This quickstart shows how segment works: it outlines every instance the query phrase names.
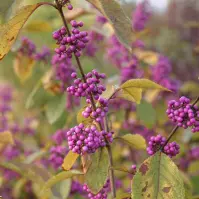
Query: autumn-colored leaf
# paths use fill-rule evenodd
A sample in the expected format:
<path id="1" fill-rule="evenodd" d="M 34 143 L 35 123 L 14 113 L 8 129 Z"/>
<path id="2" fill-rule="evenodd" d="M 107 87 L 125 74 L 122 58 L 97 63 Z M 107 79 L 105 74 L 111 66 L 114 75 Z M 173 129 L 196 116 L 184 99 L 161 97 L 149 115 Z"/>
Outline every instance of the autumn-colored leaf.
<path id="1" fill-rule="evenodd" d="M 0 144 L 4 145 L 4 146 L 9 144 L 13 145 L 14 143 L 13 137 L 11 132 L 7 131 L 3 131 L 5 132 L 1 132 L 0 135 Z"/>
<path id="2" fill-rule="evenodd" d="M 123 141 L 132 147 L 136 149 L 146 149 L 146 142 L 144 138 L 141 135 L 137 134 L 126 134 L 126 135 L 119 137 L 114 138 L 117 139 L 115 140 L 119 139 Z"/>
<path id="3" fill-rule="evenodd" d="M 52 31 L 52 27 L 50 23 L 45 21 L 39 20 L 35 20 L 30 22 L 26 25 L 25 24 L 24 30 L 30 32 L 50 32 Z"/>
<path id="4" fill-rule="evenodd" d="M 139 104 L 141 100 L 142 96 L 142 91 L 146 89 L 155 89 L 165 91 L 171 91 L 166 88 L 150 80 L 146 79 L 131 79 L 122 84 L 118 90 L 117 95 L 117 97 L 123 98 L 128 100 L 131 101 L 135 102 Z"/>
<path id="5" fill-rule="evenodd" d="M 161 198 L 168 199 L 174 198 L 177 199 L 184 199 L 185 195 L 184 184 L 179 171 L 177 167 L 171 159 L 166 155 L 160 152 L 158 152 L 153 156 L 152 156 L 143 162 L 137 172 L 133 179 L 132 188 L 132 193 L 131 195 L 132 199 L 163 199 Z"/>
<path id="6" fill-rule="evenodd" d="M 20 30 L 23 26 L 29 17 L 36 9 L 42 5 L 44 4 L 42 3 L 37 3 L 39 4 L 32 5 L 28 5 L 21 8 L 14 17 L 5 24 L 1 26 L 0 33 L 1 42 L 0 45 L 0 60 L 8 53 L 12 45 L 15 41 Z"/>
<path id="7" fill-rule="evenodd" d="M 79 154 L 75 153 L 74 153 L 71 151 L 70 150 L 66 156 L 65 156 L 62 166 L 63 169 L 67 171 L 68 170 L 70 170 L 79 156 Z"/>
<path id="8" fill-rule="evenodd" d="M 14 60 L 14 70 L 16 75 L 17 75 L 21 82 L 23 82 L 27 80 L 32 74 L 32 70 L 35 63 L 34 59 L 30 57 L 22 55 L 21 53 L 18 53 L 15 59 Z"/>
<path id="9" fill-rule="evenodd" d="M 139 60 L 144 62 L 150 65 L 155 65 L 157 62 L 159 58 L 159 54 L 155 52 L 151 51 L 146 51 L 139 49 L 134 50 L 133 52 L 137 57 Z"/>
<path id="10" fill-rule="evenodd" d="M 106 181 L 108 177 L 109 164 L 108 153 L 106 148 L 99 148 L 95 153 L 91 155 L 92 162 L 88 169 L 86 174 L 85 175 L 85 181 L 92 193 L 98 193 L 102 188 L 106 182 Z"/>
<path id="11" fill-rule="evenodd" d="M 134 39 L 133 36 L 133 32 L 132 28 L 131 21 L 125 14 L 119 3 L 115 0 L 86 0 L 95 6 L 103 15 L 109 19 L 109 21 L 113 27 L 114 31 L 118 38 L 127 48 L 131 49 L 131 44 Z"/>

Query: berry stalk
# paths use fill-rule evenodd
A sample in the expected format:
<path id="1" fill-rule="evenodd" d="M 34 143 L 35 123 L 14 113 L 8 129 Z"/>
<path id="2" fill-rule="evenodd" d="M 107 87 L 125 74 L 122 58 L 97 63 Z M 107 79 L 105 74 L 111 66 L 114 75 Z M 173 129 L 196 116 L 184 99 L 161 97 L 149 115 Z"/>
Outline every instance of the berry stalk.
<path id="1" fill-rule="evenodd" d="M 71 35 L 70 30 L 65 19 L 63 12 L 62 5 L 59 4 L 58 0 L 55 1 L 56 5 L 56 8 L 58 11 L 62 19 L 64 25 L 69 36 Z M 110 170 L 110 178 L 112 194 L 113 198 L 116 198 L 116 191 L 115 182 L 114 171 L 112 170 Z M 86 83 L 86 79 L 84 71 L 78 56 L 74 53 L 75 58 L 80 72 L 83 79 L 84 83 Z M 110 167 L 113 167 L 113 161 L 111 147 L 109 144 L 109 143 L 105 136 L 106 146 L 108 152 L 109 160 Z M 93 109 L 96 110 L 96 107 L 94 99 L 92 94 L 90 94 L 90 98 Z M 99 122 L 100 130 L 103 131 L 103 127 L 101 122 Z"/>

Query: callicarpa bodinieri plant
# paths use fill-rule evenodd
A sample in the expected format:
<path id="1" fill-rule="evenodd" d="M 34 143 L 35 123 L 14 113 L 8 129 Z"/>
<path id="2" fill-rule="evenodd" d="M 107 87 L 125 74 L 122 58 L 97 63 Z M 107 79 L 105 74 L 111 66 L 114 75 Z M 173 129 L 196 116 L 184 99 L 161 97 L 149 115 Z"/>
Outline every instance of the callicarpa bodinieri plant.
<path id="1" fill-rule="evenodd" d="M 179 58 L 171 59 L 160 50 L 150 46 L 151 34 L 147 29 L 154 14 L 148 0 L 138 3 L 129 16 L 124 5 L 115 0 L 82 0 L 83 4 L 74 0 L 50 0 L 46 2 L 22 6 L 12 13 L 13 17 L 1 26 L 0 60 L 12 57 L 13 69 L 9 69 L 12 73 L 10 78 L 6 79 L 0 83 L 0 168 L 1 174 L 0 195 L 4 199 L 83 199 L 180 199 L 197 198 L 198 166 L 199 150 L 197 132 L 199 132 L 199 100 L 196 83 L 191 85 L 194 91 L 191 95 L 182 79 L 175 75 L 173 66 Z M 45 20 L 28 20 L 40 6 Z M 42 32 L 33 39 L 37 31 Z M 42 6 L 47 12 L 42 11 Z"/>

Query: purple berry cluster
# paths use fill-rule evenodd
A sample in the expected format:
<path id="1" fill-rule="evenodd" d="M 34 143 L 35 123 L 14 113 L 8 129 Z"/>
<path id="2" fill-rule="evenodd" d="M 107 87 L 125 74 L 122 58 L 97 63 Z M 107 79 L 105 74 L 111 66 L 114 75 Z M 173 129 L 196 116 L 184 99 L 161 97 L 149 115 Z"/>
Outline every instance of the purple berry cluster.
<path id="1" fill-rule="evenodd" d="M 36 51 L 36 47 L 34 43 L 32 41 L 25 37 L 23 37 L 21 41 L 21 46 L 18 51 L 19 52 L 23 54 L 24 55 L 31 57 L 33 57 L 33 55 L 34 55 Z"/>
<path id="2" fill-rule="evenodd" d="M 89 103 L 90 94 L 92 94 L 93 95 L 95 100 L 98 100 L 100 95 L 105 91 L 106 87 L 101 84 L 101 80 L 99 79 L 105 79 L 105 74 L 101 74 L 95 70 L 91 70 L 93 71 L 88 73 L 85 75 L 86 82 L 84 82 L 81 78 L 77 78 L 77 73 L 73 73 L 72 72 L 71 77 L 74 78 L 74 85 L 68 87 L 67 90 L 69 93 L 77 97 L 85 97 L 89 100 L 87 102 Z"/>
<path id="3" fill-rule="evenodd" d="M 68 149 L 64 146 L 52 146 L 50 149 L 50 155 L 49 160 L 54 169 L 55 169 L 59 168 L 62 165 L 64 157 L 65 157 L 68 152 Z"/>
<path id="4" fill-rule="evenodd" d="M 186 129 L 186 128 L 190 127 L 192 128 L 192 132 L 194 133 L 199 131 L 199 110 L 197 106 L 196 105 L 192 106 L 190 103 L 191 100 L 190 99 L 183 96 L 178 100 L 179 101 L 173 100 L 169 101 L 168 106 L 168 108 L 166 112 L 169 118 L 173 122 L 177 124 L 178 126 Z"/>
<path id="5" fill-rule="evenodd" d="M 82 113 L 82 114 L 85 118 L 89 118 L 89 117 L 93 118 L 96 122 L 102 122 L 105 116 L 108 111 L 108 100 L 103 98 L 99 98 L 98 103 L 99 101 L 99 105 L 96 108 L 96 109 L 93 108 L 91 104 L 86 107 Z"/>
<path id="6" fill-rule="evenodd" d="M 43 63 L 48 63 L 48 61 L 49 61 L 51 56 L 51 52 L 49 48 L 45 46 L 44 46 L 41 51 L 42 52 L 37 52 L 34 57 L 35 57 L 35 60 L 45 62 Z"/>
<path id="7" fill-rule="evenodd" d="M 128 51 L 119 41 L 115 35 L 114 35 L 109 39 L 108 44 L 107 53 L 107 58 L 113 65 L 119 69 L 120 73 L 121 83 L 133 78 L 138 78 L 142 77 L 143 73 L 143 70 L 138 68 L 138 60 L 136 56 Z"/>
<path id="8" fill-rule="evenodd" d="M 61 82 L 61 87 L 64 92 L 69 84 L 71 84 L 72 81 L 71 74 L 76 71 L 75 70 L 74 66 L 72 64 L 71 59 L 70 59 L 65 56 L 54 55 L 52 58 L 51 63 L 55 72 L 56 78 L 58 80 Z"/>
<path id="9" fill-rule="evenodd" d="M 65 135 L 67 131 L 63 129 L 60 129 L 58 130 L 53 134 L 52 139 L 57 145 L 61 145 L 64 139 L 65 139 Z"/>
<path id="10" fill-rule="evenodd" d="M 69 58 L 72 58 L 72 55 L 74 52 L 75 56 L 80 57 L 83 49 L 86 47 L 86 42 L 87 44 L 89 40 L 87 36 L 88 36 L 88 33 L 85 31 L 80 31 L 79 28 L 83 26 L 83 22 L 77 22 L 74 20 L 73 19 L 70 23 L 72 26 L 72 32 L 71 34 L 66 31 L 68 30 L 64 27 L 58 30 L 53 33 L 53 38 L 56 40 L 59 47 L 55 49 L 55 52 L 60 56 L 65 56 Z"/>
<path id="11" fill-rule="evenodd" d="M 100 191 L 99 193 L 95 194 L 92 193 L 86 184 L 83 186 L 83 190 L 87 192 L 88 194 L 88 198 L 91 199 L 107 199 L 109 191 L 110 191 L 110 180 L 107 180 L 107 181 L 103 187 Z"/>
<path id="12" fill-rule="evenodd" d="M 75 153 L 82 154 L 89 153 L 93 153 L 100 147 L 104 147 L 106 144 L 105 138 L 108 140 L 106 141 L 112 142 L 113 140 L 112 135 L 113 133 L 112 132 L 98 131 L 97 127 L 95 125 L 89 126 L 91 127 L 86 127 L 84 124 L 80 123 L 79 125 L 72 128 L 66 133 L 67 138 L 69 147 L 70 151 L 71 150 Z"/>
<path id="13" fill-rule="evenodd" d="M 153 155 L 154 154 L 158 151 L 164 146 L 163 150 L 162 152 L 166 154 L 167 155 L 172 158 L 172 157 L 176 156 L 179 152 L 180 147 L 179 146 L 176 142 L 167 143 L 165 147 L 164 144 L 165 146 L 166 140 L 166 138 L 161 136 L 162 135 L 158 135 L 156 136 L 152 136 L 149 141 L 148 144 L 149 146 L 147 147 L 147 151 L 149 155 Z"/>
<path id="14" fill-rule="evenodd" d="M 158 62 L 153 66 L 151 68 L 152 74 L 151 72 L 152 78 L 155 82 L 156 82 L 169 89 L 173 91 L 173 92 L 177 92 L 180 86 L 180 84 L 178 80 L 172 78 L 171 75 L 171 71 L 172 67 L 170 62 L 168 58 L 164 56 L 160 55 L 158 59 Z"/>
<path id="15" fill-rule="evenodd" d="M 137 31 L 142 31 L 145 27 L 146 24 L 148 20 L 151 15 L 150 10 L 149 12 L 149 8 L 148 1 L 146 0 L 142 2 L 137 5 L 136 9 L 132 15 L 132 19 L 133 23 L 132 25 L 134 30 Z"/>

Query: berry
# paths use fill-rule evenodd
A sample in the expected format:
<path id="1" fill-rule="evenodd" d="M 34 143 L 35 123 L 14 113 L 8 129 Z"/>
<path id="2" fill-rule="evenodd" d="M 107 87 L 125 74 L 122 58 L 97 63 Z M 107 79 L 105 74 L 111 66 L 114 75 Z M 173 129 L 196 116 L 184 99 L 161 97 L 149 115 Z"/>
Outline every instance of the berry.
<path id="1" fill-rule="evenodd" d="M 136 9 L 133 14 L 132 16 L 133 22 L 132 27 L 133 25 L 134 30 L 138 31 L 142 31 L 145 27 L 145 25 L 147 22 L 151 14 L 149 11 L 148 6 L 148 1 L 146 0 L 142 2 L 137 5 Z"/>
<path id="2" fill-rule="evenodd" d="M 184 128 L 185 129 L 189 127 L 191 127 L 193 133 L 199 131 L 199 110 L 197 106 L 192 106 L 190 103 L 191 100 L 190 99 L 183 96 L 178 100 L 180 101 L 173 100 L 169 101 L 168 106 L 168 108 L 166 112 L 170 120 L 175 123 L 180 127 Z"/>
<path id="3" fill-rule="evenodd" d="M 66 137 L 68 141 L 69 149 L 73 151 L 75 153 L 81 154 L 90 153 L 94 153 L 98 148 L 103 147 L 106 145 L 105 138 L 110 142 L 114 141 L 113 140 L 112 135 L 113 134 L 112 132 L 98 131 L 95 125 L 93 125 L 89 127 L 84 126 L 84 124 L 80 123 L 79 125 L 72 128 L 66 133 Z"/>
<path id="4" fill-rule="evenodd" d="M 73 19 L 70 23 L 72 27 L 72 34 L 71 32 L 70 36 L 65 27 L 63 27 L 53 33 L 53 38 L 56 40 L 59 47 L 55 49 L 55 53 L 56 53 L 60 56 L 64 55 L 68 58 L 71 59 L 74 52 L 75 56 L 80 57 L 82 53 L 82 50 L 86 47 L 86 43 L 88 43 L 88 37 L 87 39 L 88 33 L 85 31 L 80 31 L 79 28 L 83 26 L 83 22 L 77 22 L 74 20 Z M 72 9 L 72 5 L 68 5 L 68 9 Z"/>
<path id="5" fill-rule="evenodd" d="M 105 184 L 101 190 L 96 194 L 93 194 L 85 183 L 84 187 L 83 185 L 83 190 L 87 192 L 88 194 L 88 198 L 91 199 L 107 199 L 109 191 L 110 191 L 110 180 L 107 180 L 106 184 Z"/>
<path id="6" fill-rule="evenodd" d="M 68 152 L 67 148 L 64 146 L 54 146 L 50 148 L 50 155 L 49 160 L 53 167 L 53 168 L 57 169 L 58 168 L 62 165 L 64 157 L 65 157 Z"/>
<path id="7" fill-rule="evenodd" d="M 82 115 L 86 118 L 91 117 L 92 119 L 93 117 L 96 122 L 102 122 L 105 116 L 108 111 L 108 100 L 101 98 L 99 98 L 98 101 L 100 103 L 96 103 L 99 104 L 96 108 L 96 109 L 95 111 L 91 104 L 86 107 L 82 113 Z"/>
<path id="8" fill-rule="evenodd" d="M 165 147 L 164 144 L 165 146 L 166 140 L 166 138 L 161 136 L 162 135 L 158 135 L 156 136 L 152 136 L 149 141 L 148 144 L 147 151 L 149 155 L 153 155 L 154 154 L 158 151 L 164 146 L 164 147 L 162 151 L 164 153 L 170 157 L 172 157 L 176 156 L 179 152 L 180 147 L 179 146 L 176 142 L 167 143 Z"/>
<path id="9" fill-rule="evenodd" d="M 92 72 L 87 73 L 85 76 L 86 82 L 79 78 L 77 78 L 77 74 L 72 72 L 71 77 L 74 78 L 74 82 L 73 80 L 74 85 L 68 87 L 67 90 L 70 94 L 75 96 L 78 97 L 85 97 L 88 99 L 90 99 L 90 94 L 92 94 L 93 95 L 95 100 L 98 100 L 100 95 L 105 91 L 105 88 L 101 83 L 100 79 L 104 79 L 105 78 L 105 74 L 101 74 L 96 71 L 97 70 L 92 70 Z"/>

